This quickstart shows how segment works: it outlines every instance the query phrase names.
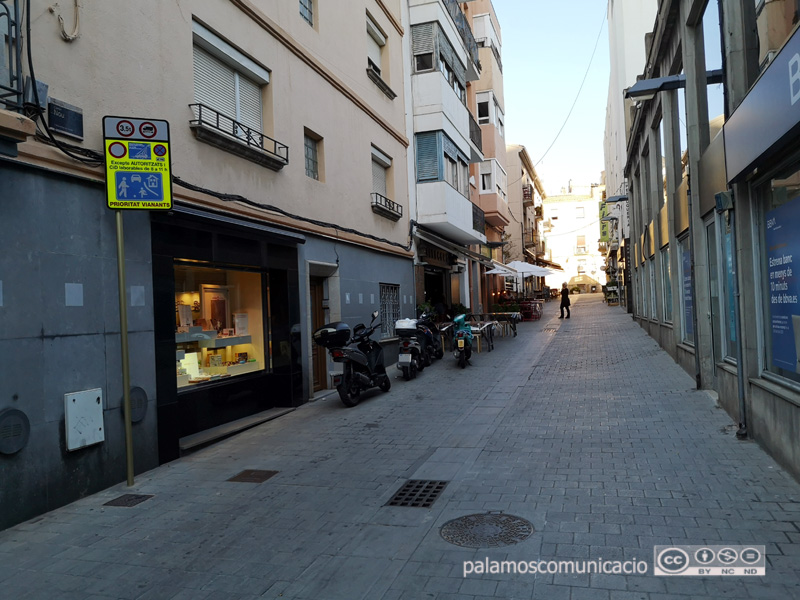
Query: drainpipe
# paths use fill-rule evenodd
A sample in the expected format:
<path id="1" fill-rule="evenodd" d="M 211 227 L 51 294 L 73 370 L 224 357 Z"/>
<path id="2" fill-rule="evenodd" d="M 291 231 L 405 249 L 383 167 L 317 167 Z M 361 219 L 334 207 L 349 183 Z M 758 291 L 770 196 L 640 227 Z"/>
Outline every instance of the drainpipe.
<path id="1" fill-rule="evenodd" d="M 695 273 L 695 248 L 693 218 L 693 205 L 691 183 L 691 174 L 687 166 L 687 180 L 688 184 L 687 195 L 690 232 L 689 237 L 691 262 L 690 294 L 692 301 L 693 340 L 695 349 L 694 355 L 695 369 L 695 377 L 696 389 L 700 390 L 702 386 L 701 375 L 698 322 L 697 315 L 698 309 L 696 292 Z"/>

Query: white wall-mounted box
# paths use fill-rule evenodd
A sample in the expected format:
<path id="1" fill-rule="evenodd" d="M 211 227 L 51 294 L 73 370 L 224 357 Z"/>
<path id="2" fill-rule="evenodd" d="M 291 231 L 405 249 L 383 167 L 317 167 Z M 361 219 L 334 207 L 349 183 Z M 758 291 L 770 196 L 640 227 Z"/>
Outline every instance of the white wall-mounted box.
<path id="1" fill-rule="evenodd" d="M 65 429 L 67 450 L 72 451 L 104 441 L 103 401 L 101 388 L 97 388 L 83 391 L 65 394 Z"/>

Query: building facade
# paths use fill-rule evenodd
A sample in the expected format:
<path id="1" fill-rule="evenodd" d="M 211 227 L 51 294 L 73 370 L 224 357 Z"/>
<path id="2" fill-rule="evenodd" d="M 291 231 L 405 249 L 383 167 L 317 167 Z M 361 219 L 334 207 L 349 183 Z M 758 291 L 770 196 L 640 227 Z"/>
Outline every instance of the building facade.
<path id="1" fill-rule="evenodd" d="M 392 358 L 394 320 L 414 315 L 415 293 L 407 171 L 411 138 L 406 132 L 406 6 L 401 0 L 365 0 L 340 6 L 314 0 L 280 3 L 268 11 L 250 0 L 203 0 L 186 5 L 157 2 L 77 5 L 74 11 L 37 0 L 2 0 L 0 30 L 10 31 L 0 56 L 0 184 L 3 196 L 0 277 L 0 313 L 6 326 L 0 333 L 0 429 L 11 432 L 0 450 L 0 528 L 124 480 L 126 459 L 123 420 L 115 212 L 106 207 L 103 116 L 123 116 L 142 128 L 148 119 L 168 121 L 172 182 L 172 210 L 124 212 L 127 327 L 129 333 L 134 462 L 137 473 L 173 459 L 195 445 L 300 404 L 329 384 L 332 362 L 311 340 L 311 331 L 327 321 L 367 322 L 373 309 L 381 312 L 382 340 Z M 122 191 L 144 198 L 164 192 L 134 172 L 115 181 Z M 70 403 L 84 403 L 101 432 L 75 440 L 83 416 Z M 130 149 L 131 160 L 154 147 L 142 144 Z M 23 15 L 30 17 L 30 35 L 24 34 Z M 36 70 L 17 58 L 24 51 Z M 465 156 L 471 148 L 459 139 Z"/>
<path id="2" fill-rule="evenodd" d="M 798 285 L 793 269 L 800 211 L 797 132 L 800 127 L 800 86 L 797 75 L 800 52 L 800 36 L 797 32 L 798 6 L 793 0 L 776 2 L 662 0 L 641 80 L 626 93 L 637 102 L 629 135 L 626 166 L 633 247 L 631 255 L 636 319 L 696 379 L 697 386 L 717 393 L 721 405 L 739 424 L 738 437 L 755 439 L 796 476 L 800 473 L 800 448 L 795 433 L 800 425 L 800 363 Z"/>

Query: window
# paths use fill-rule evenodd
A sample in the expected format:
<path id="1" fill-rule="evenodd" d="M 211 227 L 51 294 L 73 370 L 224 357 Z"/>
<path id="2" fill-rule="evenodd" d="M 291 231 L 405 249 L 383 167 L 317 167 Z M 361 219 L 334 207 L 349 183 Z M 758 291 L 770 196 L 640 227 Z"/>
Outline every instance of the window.
<path id="1" fill-rule="evenodd" d="M 649 261 L 648 273 L 649 271 L 650 299 L 650 319 L 657 320 L 657 307 L 656 284 L 655 265 L 655 261 L 652 257 Z"/>
<path id="2" fill-rule="evenodd" d="M 307 132 L 304 136 L 305 168 L 307 176 L 320 181 L 319 156 L 319 140 Z"/>
<path id="3" fill-rule="evenodd" d="M 585 235 L 577 236 L 576 245 L 576 254 L 586 254 L 586 239 Z"/>
<path id="4" fill-rule="evenodd" d="M 395 336 L 394 324 L 400 318 L 399 285 L 385 284 L 380 284 L 380 304 L 381 338 L 383 339 Z"/>
<path id="5" fill-rule="evenodd" d="M 314 26 L 313 11 L 313 0 L 300 0 L 299 5 L 299 10 L 301 15 L 303 19 L 307 21 L 309 25 Z"/>
<path id="6" fill-rule="evenodd" d="M 489 105 L 488 101 L 482 101 L 478 103 L 478 120 L 479 124 L 487 124 L 490 122 L 489 111 Z"/>
<path id="7" fill-rule="evenodd" d="M 664 323 L 672 323 L 672 291 L 671 276 L 670 253 L 669 247 L 665 247 L 661 252 L 662 282 L 663 312 Z"/>
<path id="8" fill-rule="evenodd" d="M 584 260 L 579 260 L 577 266 L 577 272 L 580 274 L 584 274 L 586 271 L 586 261 Z"/>
<path id="9" fill-rule="evenodd" d="M 724 274 L 722 283 L 723 287 L 724 311 L 725 316 L 723 329 L 725 333 L 725 357 L 738 358 L 738 346 L 736 340 L 735 305 L 734 287 L 736 274 L 733 267 L 733 232 L 731 226 L 730 214 L 726 212 L 721 223 L 722 260 L 724 261 Z"/>
<path id="10" fill-rule="evenodd" d="M 680 255 L 679 268 L 679 278 L 682 288 L 681 292 L 682 324 L 682 342 L 694 345 L 693 328 L 693 308 L 691 280 L 691 272 L 692 264 L 689 239 L 688 236 L 678 241 Z"/>
<path id="11" fill-rule="evenodd" d="M 577 207 L 576 210 L 576 218 L 581 219 L 585 218 L 585 208 L 583 207 Z"/>
<path id="12" fill-rule="evenodd" d="M 433 53 L 427 53 L 415 56 L 415 68 L 416 72 L 429 71 L 433 69 Z"/>
<path id="13" fill-rule="evenodd" d="M 386 45 L 387 39 L 385 35 L 371 17 L 367 15 L 366 27 L 367 33 L 367 64 L 368 68 L 372 69 L 376 74 L 381 75 L 382 69 L 382 48 Z"/>
<path id="14" fill-rule="evenodd" d="M 501 137 L 504 137 L 504 126 L 503 122 L 504 120 L 504 116 L 502 111 L 499 106 L 499 105 L 495 100 L 495 109 L 496 125 L 498 130 Z"/>
<path id="15" fill-rule="evenodd" d="M 190 266 L 177 262 L 174 267 L 175 287 L 175 310 L 176 346 L 178 351 L 176 368 L 178 389 L 191 388 L 224 377 L 233 377 L 271 368 L 265 360 L 265 345 L 263 283 L 261 273 L 227 269 Z"/>
<path id="16" fill-rule="evenodd" d="M 262 67 L 198 23 L 193 22 L 193 32 L 195 44 L 193 50 L 194 87 L 196 103 L 204 105 L 236 122 L 260 133 L 262 129 L 262 86 L 269 82 L 269 71 Z M 239 137 L 246 137 L 247 131 L 231 122 L 230 124 L 220 122 L 218 127 Z"/>
<path id="17" fill-rule="evenodd" d="M 765 290 L 761 295 L 763 310 L 764 345 L 765 370 L 795 382 L 800 382 L 800 286 L 796 272 L 799 268 L 796 260 L 800 255 L 797 231 L 800 230 L 800 164 L 796 163 L 758 187 L 759 202 L 763 208 L 759 225 L 761 236 L 759 247 L 764 249 L 760 258 L 763 279 L 758 289 Z"/>
<path id="18" fill-rule="evenodd" d="M 372 191 L 388 198 L 387 187 L 387 176 L 388 170 L 391 165 L 391 158 L 378 149 L 373 146 L 372 149 Z"/>

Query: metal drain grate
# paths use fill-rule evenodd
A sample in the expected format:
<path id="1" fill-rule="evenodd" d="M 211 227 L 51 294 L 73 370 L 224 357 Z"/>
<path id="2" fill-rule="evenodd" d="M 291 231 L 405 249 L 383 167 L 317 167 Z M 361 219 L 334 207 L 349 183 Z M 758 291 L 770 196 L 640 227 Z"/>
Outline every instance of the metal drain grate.
<path id="1" fill-rule="evenodd" d="M 463 547 L 476 548 L 496 547 L 516 544 L 528 538 L 534 531 L 533 524 L 524 519 L 511 515 L 491 513 L 487 514 L 474 514 L 454 519 L 444 524 L 440 530 L 441 537 L 449 543 Z"/>
<path id="2" fill-rule="evenodd" d="M 124 495 L 105 503 L 104 506 L 133 507 L 153 497 L 153 495 L 135 494 L 124 494 Z"/>
<path id="3" fill-rule="evenodd" d="M 441 494 L 448 483 L 447 481 L 425 480 L 408 480 L 385 505 L 389 506 L 410 507 L 418 507 L 429 508 Z"/>
<path id="4" fill-rule="evenodd" d="M 278 471 L 262 470 L 245 470 L 226 481 L 233 482 L 260 483 L 264 482 L 278 473 Z"/>
<path id="5" fill-rule="evenodd" d="M 556 332 L 557 330 L 557 328 L 551 327 L 546 327 L 541 331 L 546 332 Z"/>

